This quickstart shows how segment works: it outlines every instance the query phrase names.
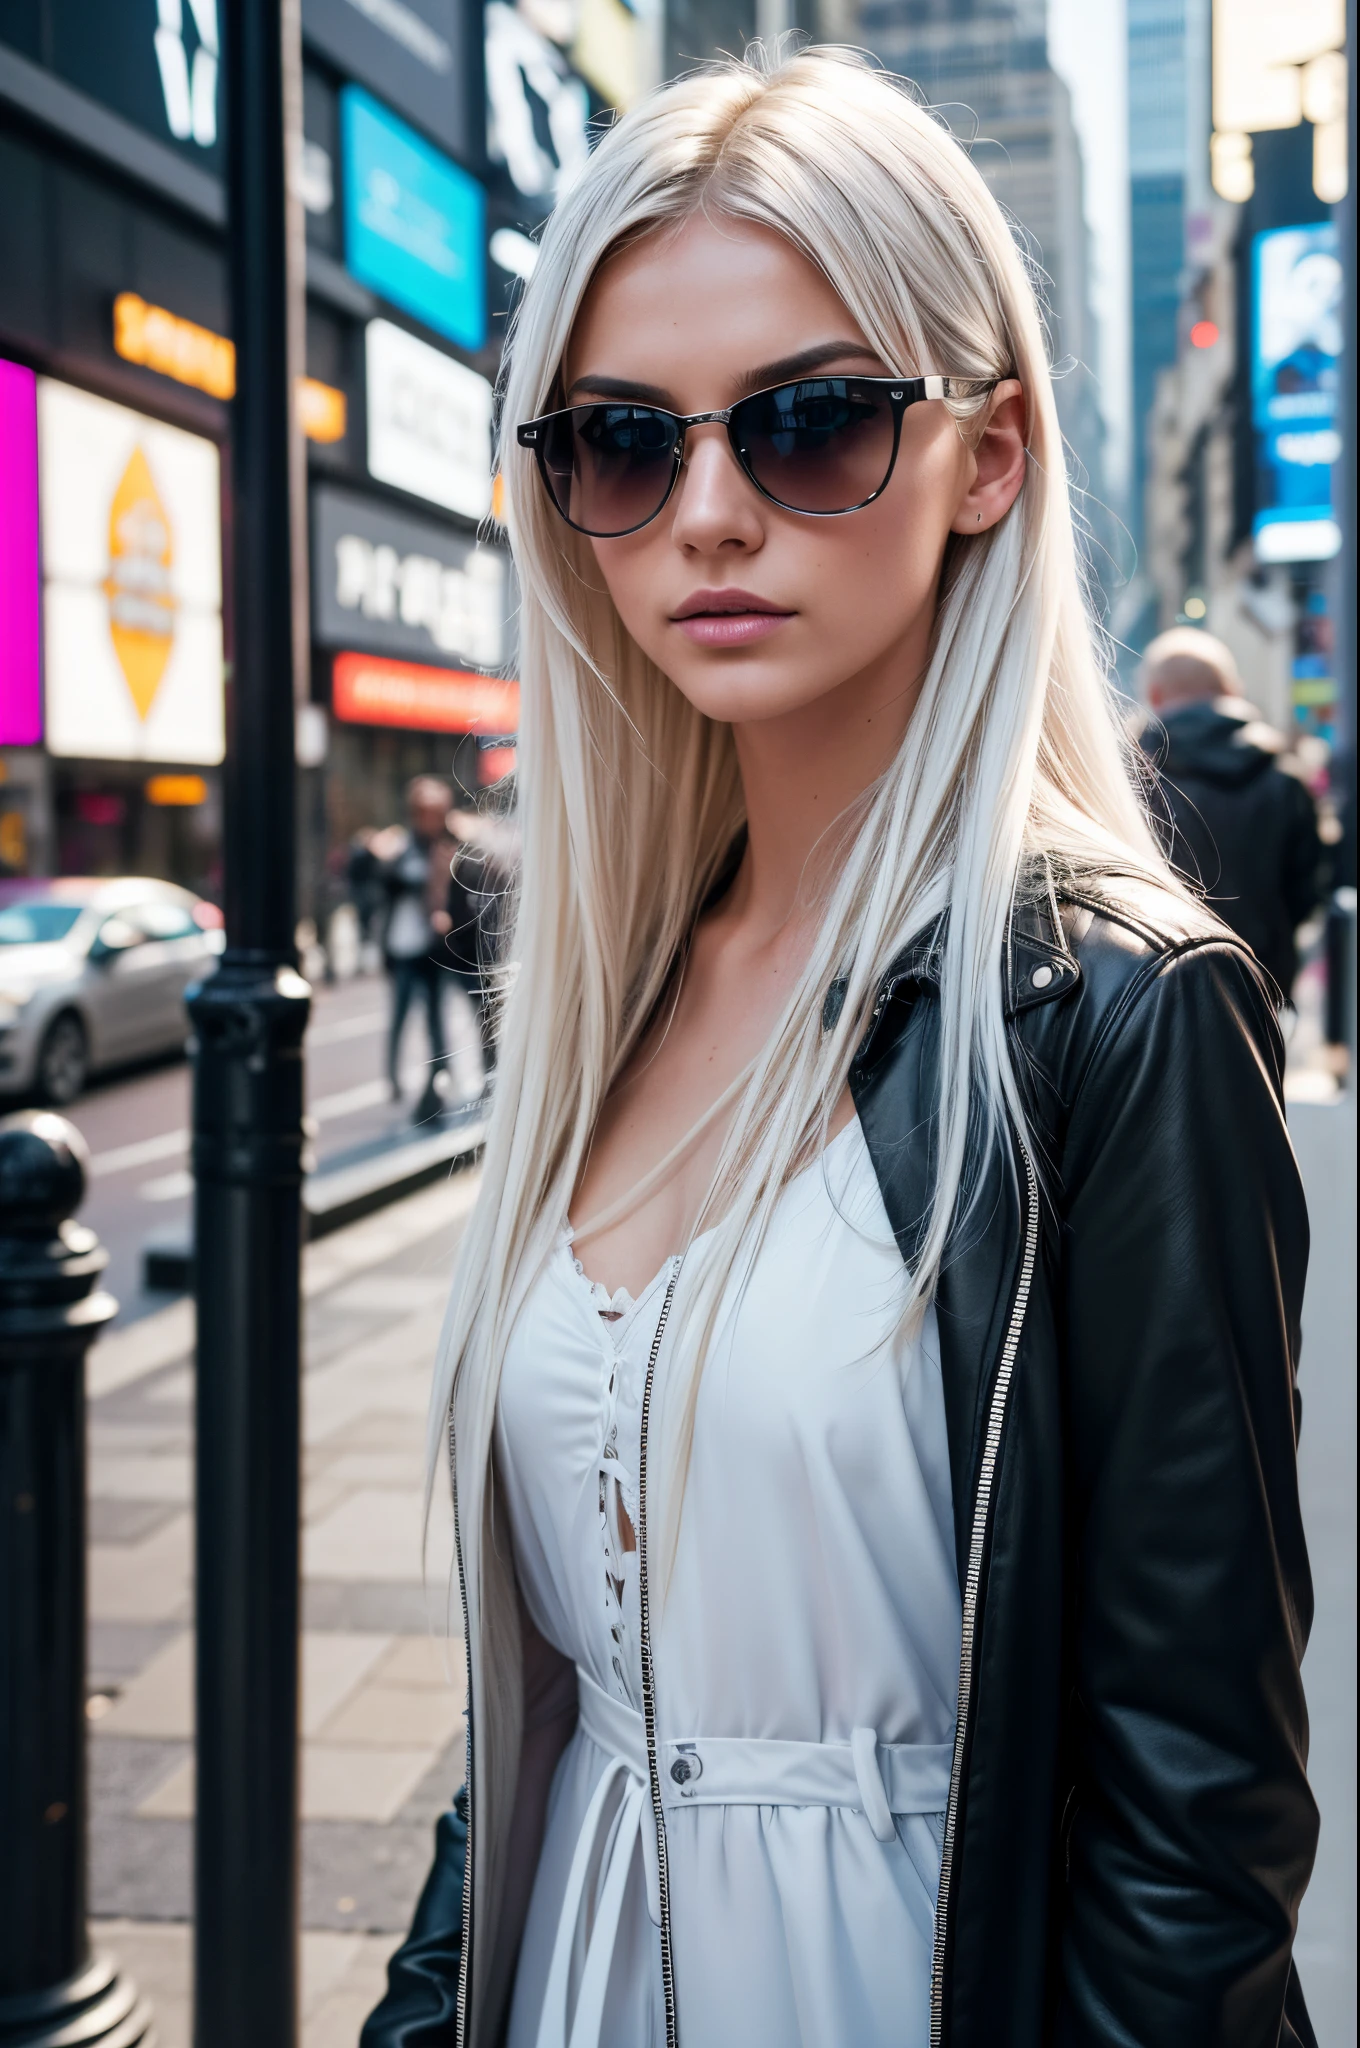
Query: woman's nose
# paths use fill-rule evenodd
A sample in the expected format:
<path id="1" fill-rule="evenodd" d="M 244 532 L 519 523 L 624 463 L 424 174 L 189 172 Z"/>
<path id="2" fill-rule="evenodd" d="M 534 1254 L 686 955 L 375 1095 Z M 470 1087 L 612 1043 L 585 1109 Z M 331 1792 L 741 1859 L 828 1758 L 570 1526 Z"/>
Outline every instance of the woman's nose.
<path id="1" fill-rule="evenodd" d="M 676 490 L 671 536 L 676 545 L 703 555 L 727 548 L 752 549 L 762 544 L 764 532 L 760 498 L 738 464 L 723 426 L 711 424 L 688 431 L 684 468 Z"/>

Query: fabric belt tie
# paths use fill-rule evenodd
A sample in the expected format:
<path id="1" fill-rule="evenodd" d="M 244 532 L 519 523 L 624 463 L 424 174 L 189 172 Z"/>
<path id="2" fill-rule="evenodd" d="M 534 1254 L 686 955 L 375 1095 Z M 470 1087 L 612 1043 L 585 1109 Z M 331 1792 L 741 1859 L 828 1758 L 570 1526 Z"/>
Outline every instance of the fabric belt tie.
<path id="1" fill-rule="evenodd" d="M 582 1821 L 562 1903 L 537 2036 L 537 2048 L 597 2048 L 622 1904 L 634 1856 L 641 1846 L 649 1915 L 660 1926 L 660 1890 L 643 1715 L 609 1695 L 578 1667 L 579 1726 L 609 1758 Z M 896 1839 L 894 1814 L 939 1814 L 947 1808 L 953 1744 L 882 1744 L 871 1727 L 854 1728 L 848 1744 L 723 1737 L 661 1740 L 658 1746 L 663 1807 L 774 1805 L 841 1807 L 862 1812 L 876 1838 L 885 1845 Z M 602 1878 L 570 2029 L 567 2015 L 571 1965 L 589 1877 L 597 1870 Z M 623 1793 L 610 1804 L 620 1780 Z"/>

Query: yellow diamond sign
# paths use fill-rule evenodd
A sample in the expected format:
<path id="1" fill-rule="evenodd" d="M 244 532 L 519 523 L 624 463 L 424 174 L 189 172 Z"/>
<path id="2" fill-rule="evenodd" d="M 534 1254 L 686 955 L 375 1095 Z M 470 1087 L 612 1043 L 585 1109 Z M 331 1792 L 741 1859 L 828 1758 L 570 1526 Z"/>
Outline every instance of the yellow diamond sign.
<path id="1" fill-rule="evenodd" d="M 116 656 L 141 721 L 147 718 L 166 668 L 173 645 L 176 606 L 171 584 L 173 549 L 171 526 L 141 445 L 135 446 L 113 496 L 109 520 L 109 572 L 104 587 L 109 603 L 110 630 Z"/>

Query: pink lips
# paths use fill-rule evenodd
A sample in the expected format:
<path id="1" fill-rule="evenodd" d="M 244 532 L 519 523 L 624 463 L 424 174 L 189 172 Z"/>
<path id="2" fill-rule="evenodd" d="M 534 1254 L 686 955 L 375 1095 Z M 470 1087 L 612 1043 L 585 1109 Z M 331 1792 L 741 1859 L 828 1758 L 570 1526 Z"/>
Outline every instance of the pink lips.
<path id="1" fill-rule="evenodd" d="M 694 591 L 671 616 L 673 621 L 694 644 L 715 648 L 737 648 L 768 637 L 794 614 L 739 588 L 722 587 Z"/>

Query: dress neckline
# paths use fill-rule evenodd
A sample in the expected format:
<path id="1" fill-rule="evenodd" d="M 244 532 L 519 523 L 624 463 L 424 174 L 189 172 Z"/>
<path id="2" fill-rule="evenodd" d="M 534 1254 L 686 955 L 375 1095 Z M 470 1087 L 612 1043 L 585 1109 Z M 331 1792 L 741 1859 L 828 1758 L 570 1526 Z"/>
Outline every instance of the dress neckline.
<path id="1" fill-rule="evenodd" d="M 574 1233 L 568 1219 L 563 1228 L 560 1241 L 573 1270 L 588 1292 L 593 1307 L 608 1328 L 616 1328 L 619 1321 L 630 1316 L 679 1262 L 713 1235 L 719 1226 L 711 1226 L 691 1239 L 685 1253 L 670 1253 L 635 1298 L 625 1286 L 610 1291 L 605 1283 L 591 1278 L 573 1251 Z M 843 1128 L 832 1137 L 816 1156 L 786 1184 L 786 1189 L 793 1189 L 809 1174 L 825 1167 L 836 1147 L 853 1131 L 863 1136 L 857 1110 Z"/>

